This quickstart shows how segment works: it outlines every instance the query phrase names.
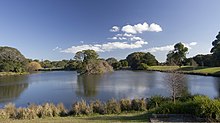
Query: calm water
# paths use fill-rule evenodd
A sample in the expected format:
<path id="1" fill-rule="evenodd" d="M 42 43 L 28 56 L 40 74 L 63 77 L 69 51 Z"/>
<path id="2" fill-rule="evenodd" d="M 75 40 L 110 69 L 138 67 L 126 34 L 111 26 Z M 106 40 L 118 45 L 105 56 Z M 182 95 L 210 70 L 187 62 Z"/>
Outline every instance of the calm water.
<path id="1" fill-rule="evenodd" d="M 37 104 L 41 104 L 45 102 L 51 102 L 56 103 L 63 102 L 66 106 L 70 106 L 73 102 L 79 100 L 84 99 L 88 101 L 98 99 L 105 101 L 112 98 L 116 98 L 117 99 L 126 97 L 129 98 L 134 98 L 149 97 L 155 95 L 169 96 L 169 92 L 167 89 L 166 83 L 164 81 L 164 76 L 168 73 L 154 72 L 132 71 L 115 71 L 115 72 L 102 75 L 91 75 L 77 76 L 77 73 L 72 71 L 56 71 L 52 72 L 41 72 L 33 74 L 20 76 L 0 77 L 0 108 L 8 102 L 12 102 L 16 104 L 16 106 L 27 106 L 27 104 L 33 102 Z M 191 75 L 187 75 L 186 86 L 188 87 L 188 91 L 192 94 L 202 94 L 207 95 L 212 98 L 219 97 L 220 89 L 220 78 L 214 77 L 210 77 Z"/>

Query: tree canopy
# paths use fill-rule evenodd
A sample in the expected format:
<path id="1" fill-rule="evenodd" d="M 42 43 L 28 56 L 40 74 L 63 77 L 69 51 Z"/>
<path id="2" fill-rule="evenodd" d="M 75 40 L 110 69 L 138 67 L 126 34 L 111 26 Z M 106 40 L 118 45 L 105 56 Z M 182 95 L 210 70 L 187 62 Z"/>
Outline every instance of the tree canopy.
<path id="1" fill-rule="evenodd" d="M 98 55 L 99 56 L 94 50 L 82 50 L 84 51 L 80 51 L 76 53 L 74 57 L 76 61 L 80 62 L 82 64 L 80 68 L 78 68 L 78 72 L 81 74 L 101 74 L 106 72 L 110 72 L 113 71 L 112 67 L 104 60 L 98 59 Z"/>
<path id="2" fill-rule="evenodd" d="M 141 52 L 136 52 L 129 54 L 126 58 L 126 59 L 129 65 L 132 69 L 139 69 L 141 65 L 142 67 L 143 65 L 144 64 L 145 64 L 149 66 L 153 66 L 158 64 L 158 62 L 155 57 L 155 56 L 148 52 L 147 53 Z"/>
<path id="3" fill-rule="evenodd" d="M 185 44 L 182 44 L 181 42 L 174 45 L 174 50 L 170 51 L 169 52 L 167 55 L 167 63 L 170 64 L 175 64 L 181 66 L 182 66 L 183 62 L 186 58 L 186 53 L 188 52 L 188 48 L 183 45 Z"/>
<path id="4" fill-rule="evenodd" d="M 17 49 L 10 47 L 0 47 L 0 71 L 3 72 L 22 72 L 26 71 L 25 66 L 26 68 L 27 60 Z"/>
<path id="5" fill-rule="evenodd" d="M 220 31 L 216 37 L 216 38 L 212 43 L 213 47 L 210 52 L 213 53 L 213 57 L 215 61 L 215 65 L 218 66 L 220 66 Z"/>

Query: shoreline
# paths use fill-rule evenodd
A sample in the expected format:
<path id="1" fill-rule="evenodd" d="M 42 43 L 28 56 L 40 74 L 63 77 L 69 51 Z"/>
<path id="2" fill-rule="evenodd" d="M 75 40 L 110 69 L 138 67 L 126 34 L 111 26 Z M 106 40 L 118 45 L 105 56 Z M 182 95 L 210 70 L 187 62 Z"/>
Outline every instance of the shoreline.
<path id="1" fill-rule="evenodd" d="M 30 73 L 26 72 L 19 73 L 13 72 L 0 72 L 0 77 L 7 76 L 11 76 L 22 75 L 26 75 Z"/>

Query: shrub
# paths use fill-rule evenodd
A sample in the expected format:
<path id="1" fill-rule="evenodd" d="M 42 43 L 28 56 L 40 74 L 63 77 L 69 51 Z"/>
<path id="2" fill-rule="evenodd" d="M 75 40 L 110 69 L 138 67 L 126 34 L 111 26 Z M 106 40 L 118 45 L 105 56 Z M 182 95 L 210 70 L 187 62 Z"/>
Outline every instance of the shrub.
<path id="1" fill-rule="evenodd" d="M 5 111 L 9 117 L 10 118 L 16 118 L 16 108 L 14 104 L 13 103 L 9 103 L 5 105 L 4 109 Z"/>
<path id="2" fill-rule="evenodd" d="M 57 103 L 57 108 L 59 111 L 59 116 L 66 116 L 67 115 L 67 111 L 64 105 L 62 104 L 64 103 L 59 103 L 58 105 Z"/>
<path id="3" fill-rule="evenodd" d="M 114 99 L 110 99 L 112 100 L 108 100 L 106 104 L 106 112 L 109 114 L 117 114 L 121 113 L 121 111 L 120 104 Z"/>
<path id="4" fill-rule="evenodd" d="M 121 111 L 130 111 L 132 109 L 131 106 L 131 100 L 129 99 L 121 99 L 120 102 Z"/>
<path id="5" fill-rule="evenodd" d="M 38 115 L 40 118 L 53 117 L 53 109 L 51 109 L 51 107 L 49 103 L 45 103 L 45 104 L 42 105 L 44 106 L 38 106 L 37 110 L 39 110 L 39 114 Z"/>
<path id="6" fill-rule="evenodd" d="M 143 98 L 141 99 L 133 99 L 131 103 L 132 110 L 139 111 L 146 111 L 146 102 Z"/>
<path id="7" fill-rule="evenodd" d="M 162 105 L 162 104 L 167 102 L 168 101 L 165 97 L 159 96 L 152 96 L 147 102 L 147 108 L 149 109 L 156 108 Z"/>
<path id="8" fill-rule="evenodd" d="M 0 109 L 0 119 L 8 119 L 9 117 L 9 116 L 5 111 L 4 109 Z"/>
<path id="9" fill-rule="evenodd" d="M 93 113 L 105 114 L 105 107 L 103 103 L 101 101 L 97 100 L 92 102 L 91 102 L 90 106 L 92 109 Z"/>
<path id="10" fill-rule="evenodd" d="M 86 101 L 82 100 L 80 101 L 82 102 L 77 102 L 73 104 L 72 109 L 72 113 L 75 115 L 79 115 L 84 114 L 88 115 L 92 113 L 92 111 L 89 105 L 86 104 Z"/>

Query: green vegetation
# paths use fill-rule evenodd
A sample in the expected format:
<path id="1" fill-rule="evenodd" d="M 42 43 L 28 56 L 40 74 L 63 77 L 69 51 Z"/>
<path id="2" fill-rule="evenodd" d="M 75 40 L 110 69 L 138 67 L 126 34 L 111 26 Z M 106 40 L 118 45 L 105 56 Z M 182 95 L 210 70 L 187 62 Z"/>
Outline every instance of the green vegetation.
<path id="1" fill-rule="evenodd" d="M 213 53 L 213 59 L 215 60 L 215 64 L 216 66 L 220 66 L 220 61 L 219 63 L 220 59 L 220 31 L 216 37 L 216 38 L 217 39 L 212 42 L 213 48 L 211 49 L 211 53 Z"/>
<path id="2" fill-rule="evenodd" d="M 129 54 L 126 58 L 127 61 L 129 66 L 132 68 L 130 69 L 137 70 L 143 70 L 147 68 L 146 66 L 153 66 L 158 64 L 158 62 L 152 54 L 148 52 L 149 53 L 139 52 L 136 52 Z"/>
<path id="3" fill-rule="evenodd" d="M 180 68 L 177 66 L 151 66 L 146 70 L 155 71 L 167 72 L 175 70 L 182 72 L 182 73 L 191 74 L 205 75 L 220 76 L 220 67 L 205 67 L 197 66 L 199 67 L 187 66 L 183 66 Z"/>
<path id="4" fill-rule="evenodd" d="M 32 104 L 25 108 L 16 108 L 14 104 L 10 103 L 6 105 L 3 109 L 0 109 L 0 121 L 3 122 L 14 121 L 12 122 L 28 121 L 41 122 L 45 121 L 56 122 L 61 121 L 66 122 L 70 121 L 89 122 L 112 122 L 119 121 L 132 122 L 136 121 L 141 122 L 145 122 L 149 121 L 151 114 L 189 114 L 197 117 L 206 119 L 208 121 L 220 121 L 220 100 L 216 99 L 211 99 L 205 96 L 198 95 L 192 96 L 188 95 L 186 96 L 178 97 L 176 103 L 173 102 L 171 98 L 159 96 L 154 96 L 150 98 L 146 99 L 132 99 L 134 100 L 126 99 L 122 99 L 118 101 L 114 99 L 112 99 L 104 103 L 98 100 L 88 103 L 84 100 L 74 103 L 69 111 L 66 109 L 62 103 L 55 105 L 51 103 L 46 103 L 42 105 L 36 105 Z M 15 119 L 21 119 L 19 120 L 13 120 Z"/>
<path id="5" fill-rule="evenodd" d="M 80 51 L 76 53 L 74 59 L 75 57 L 75 60 L 82 64 L 81 68 L 78 69 L 78 72 L 81 74 L 100 74 L 108 72 L 112 72 L 113 70 L 112 66 L 111 66 L 104 60 L 98 59 L 98 54 L 93 50 L 82 50 L 84 51 Z"/>
<path id="6" fill-rule="evenodd" d="M 9 47 L 0 47 L 0 72 L 17 72 L 19 73 L 24 72 L 26 71 L 26 67 L 27 61 L 26 59 L 17 49 Z"/>
<path id="7" fill-rule="evenodd" d="M 174 50 L 170 51 L 169 52 L 167 55 L 167 64 L 174 65 L 174 64 L 177 65 L 181 67 L 183 63 L 183 62 L 186 58 L 186 54 L 188 50 L 187 46 L 186 48 L 181 42 L 174 45 Z"/>

